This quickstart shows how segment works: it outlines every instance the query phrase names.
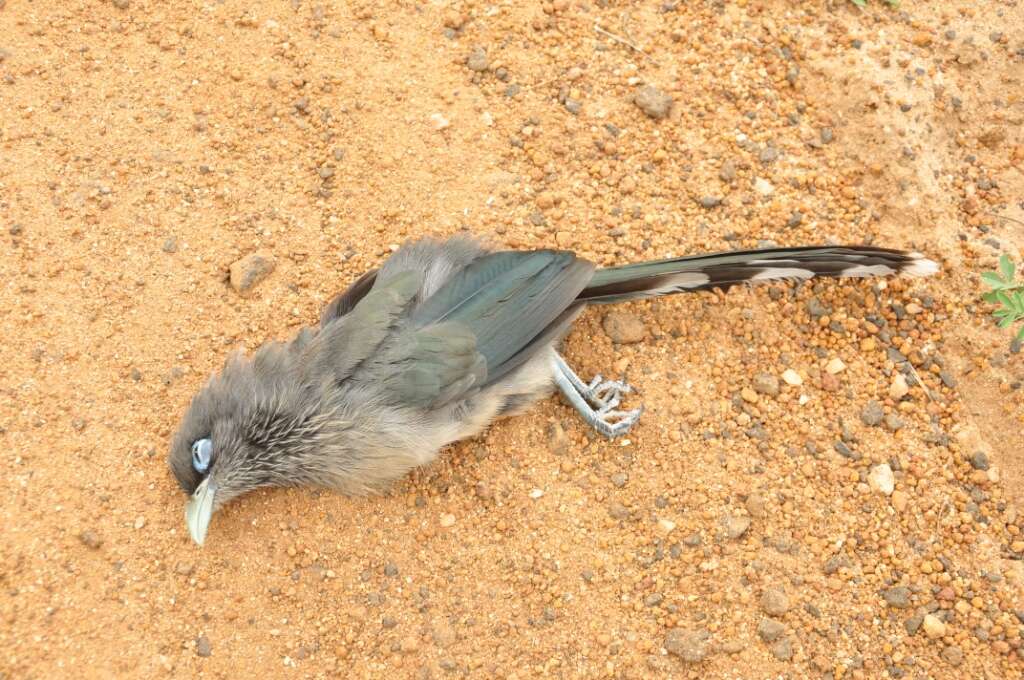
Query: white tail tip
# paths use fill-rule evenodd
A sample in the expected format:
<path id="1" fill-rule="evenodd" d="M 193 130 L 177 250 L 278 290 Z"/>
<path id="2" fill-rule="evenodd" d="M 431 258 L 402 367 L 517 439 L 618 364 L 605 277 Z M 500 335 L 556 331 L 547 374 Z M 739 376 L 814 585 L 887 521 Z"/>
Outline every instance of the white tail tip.
<path id="1" fill-rule="evenodd" d="M 902 273 L 912 276 L 919 277 L 931 276 L 939 272 L 939 265 L 934 261 L 926 258 L 919 253 L 910 253 L 912 261 L 902 269 Z"/>

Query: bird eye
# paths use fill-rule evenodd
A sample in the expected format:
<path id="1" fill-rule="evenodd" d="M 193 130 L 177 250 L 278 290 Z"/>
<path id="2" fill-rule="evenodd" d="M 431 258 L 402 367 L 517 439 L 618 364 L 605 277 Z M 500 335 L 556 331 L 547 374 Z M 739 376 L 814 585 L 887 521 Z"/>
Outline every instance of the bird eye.
<path id="1" fill-rule="evenodd" d="M 193 443 L 191 448 L 192 458 L 192 463 L 195 470 L 200 473 L 205 473 L 208 469 L 211 461 L 212 451 L 212 441 L 208 438 L 204 438 L 198 440 Z"/>

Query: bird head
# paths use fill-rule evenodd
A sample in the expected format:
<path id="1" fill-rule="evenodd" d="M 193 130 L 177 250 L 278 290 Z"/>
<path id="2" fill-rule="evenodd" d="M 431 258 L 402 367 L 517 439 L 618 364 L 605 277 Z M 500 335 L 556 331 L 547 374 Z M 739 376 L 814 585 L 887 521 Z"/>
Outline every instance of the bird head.
<path id="1" fill-rule="evenodd" d="M 272 343 L 261 348 L 251 360 L 238 355 L 230 357 L 221 372 L 213 376 L 191 401 L 172 439 L 168 463 L 181 488 L 190 496 L 186 506 L 186 521 L 191 537 L 202 546 L 214 512 L 233 498 L 260 487 L 291 485 L 302 480 L 301 465 L 290 443 L 302 441 L 311 422 L 309 409 L 300 407 L 305 402 L 292 360 L 294 342 L 287 345 Z"/>

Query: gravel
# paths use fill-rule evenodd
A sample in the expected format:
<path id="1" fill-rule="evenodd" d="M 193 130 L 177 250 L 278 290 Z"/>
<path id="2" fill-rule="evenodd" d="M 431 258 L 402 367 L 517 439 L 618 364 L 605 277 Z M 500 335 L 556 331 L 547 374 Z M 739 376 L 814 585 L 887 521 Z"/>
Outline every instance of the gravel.
<path id="1" fill-rule="evenodd" d="M 970 462 L 973 469 L 977 470 L 986 471 L 991 467 L 987 455 L 982 451 L 977 451 L 970 457 Z"/>
<path id="2" fill-rule="evenodd" d="M 721 205 L 723 200 L 719 197 L 711 196 L 704 196 L 698 199 L 699 205 L 706 209 L 712 209 Z"/>
<path id="3" fill-rule="evenodd" d="M 788 597 L 784 591 L 774 588 L 768 588 L 762 595 L 760 602 L 761 608 L 768 614 L 773 617 L 781 617 L 789 611 L 791 605 Z"/>
<path id="4" fill-rule="evenodd" d="M 643 342 L 647 337 L 648 333 L 645 325 L 641 318 L 630 312 L 614 311 L 606 314 L 602 322 L 602 326 L 606 334 L 613 342 L 621 344 L 633 344 Z"/>
<path id="5" fill-rule="evenodd" d="M 762 618 L 758 624 L 757 633 L 762 640 L 769 643 L 779 640 L 785 632 L 785 628 L 784 624 L 777 620 L 770 618 Z"/>
<path id="6" fill-rule="evenodd" d="M 888 607 L 898 609 L 906 609 L 910 607 L 911 592 L 909 588 L 904 586 L 898 586 L 883 591 L 882 595 Z"/>
<path id="7" fill-rule="evenodd" d="M 259 251 L 243 258 L 232 264 L 230 268 L 230 282 L 235 291 L 244 297 L 251 295 L 255 288 L 273 272 L 276 266 L 276 259 L 266 251 Z"/>
<path id="8" fill-rule="evenodd" d="M 751 524 L 751 518 L 743 516 L 729 516 L 723 519 L 722 524 L 723 534 L 725 538 L 732 540 L 742 537 L 747 531 Z"/>
<path id="9" fill-rule="evenodd" d="M 753 387 L 756 392 L 773 397 L 778 395 L 780 391 L 779 379 L 775 376 L 767 373 L 759 373 L 754 378 L 753 383 Z"/>
<path id="10" fill-rule="evenodd" d="M 667 633 L 663 646 L 668 653 L 679 658 L 683 661 L 689 663 L 698 663 L 704 660 L 710 653 L 710 633 L 707 629 L 688 630 L 675 628 Z"/>
<path id="11" fill-rule="evenodd" d="M 861 421 L 866 425 L 872 427 L 877 427 L 883 422 L 885 414 L 882 405 L 875 400 L 870 400 L 861 411 L 860 416 Z"/>
<path id="12" fill-rule="evenodd" d="M 467 67 L 472 71 L 477 72 L 482 72 L 487 71 L 490 65 L 489 59 L 486 50 L 479 46 L 472 49 L 467 57 L 466 62 Z"/>
<path id="13" fill-rule="evenodd" d="M 868 476 L 868 484 L 876 492 L 886 495 L 891 495 L 895 487 L 895 481 L 894 474 L 891 468 L 888 464 L 879 464 L 871 469 Z"/>
<path id="14" fill-rule="evenodd" d="M 666 94 L 658 88 L 651 85 L 645 85 L 638 90 L 634 97 L 634 102 L 648 117 L 658 120 L 663 119 L 669 115 L 673 102 L 672 97 Z"/>
<path id="15" fill-rule="evenodd" d="M 196 652 L 197 656 L 205 658 L 211 656 L 212 652 L 212 647 L 209 639 L 205 634 L 199 636 L 196 640 Z"/>

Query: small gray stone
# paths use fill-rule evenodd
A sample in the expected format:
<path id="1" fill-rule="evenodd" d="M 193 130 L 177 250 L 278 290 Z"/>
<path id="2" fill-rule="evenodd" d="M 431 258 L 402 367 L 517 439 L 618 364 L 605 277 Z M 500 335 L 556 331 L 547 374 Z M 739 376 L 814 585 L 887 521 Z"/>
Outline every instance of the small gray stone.
<path id="1" fill-rule="evenodd" d="M 212 647 L 208 638 L 205 634 L 198 637 L 196 641 L 196 654 L 200 657 L 206 658 L 212 655 Z"/>
<path id="2" fill-rule="evenodd" d="M 962 649 L 957 645 L 950 645 L 942 651 L 941 656 L 948 664 L 954 667 L 958 667 L 962 664 L 964 656 Z"/>
<path id="3" fill-rule="evenodd" d="M 915 635 L 922 625 L 923 619 L 923 615 L 918 614 L 908 619 L 904 623 L 904 627 L 908 634 L 912 636 Z"/>
<path id="4" fill-rule="evenodd" d="M 894 414 L 888 414 L 885 419 L 885 428 L 894 433 L 905 426 L 903 420 Z"/>
<path id="5" fill-rule="evenodd" d="M 988 471 L 990 464 L 986 454 L 982 451 L 976 451 L 971 457 L 970 461 L 973 468 L 976 470 Z"/>
<path id="6" fill-rule="evenodd" d="M 785 631 L 785 626 L 779 621 L 769 618 L 762 618 L 758 625 L 757 631 L 760 638 L 766 642 L 773 642 L 781 638 Z"/>
<path id="7" fill-rule="evenodd" d="M 664 598 L 660 593 L 653 593 L 647 596 L 644 601 L 645 606 L 650 607 L 654 607 L 659 605 L 663 602 Z"/>
<path id="8" fill-rule="evenodd" d="M 810 298 L 807 303 L 807 309 L 810 316 L 815 319 L 830 313 L 830 309 L 821 303 L 821 301 L 816 296 Z"/>
<path id="9" fill-rule="evenodd" d="M 478 72 L 483 72 L 489 69 L 489 60 L 485 49 L 481 47 L 474 47 L 468 55 L 466 62 L 468 68 L 473 71 Z"/>
<path id="10" fill-rule="evenodd" d="M 656 87 L 649 85 L 644 85 L 636 94 L 634 98 L 634 103 L 647 115 L 653 119 L 664 119 L 668 114 L 673 103 L 672 97 L 666 94 Z"/>
<path id="11" fill-rule="evenodd" d="M 790 661 L 793 656 L 793 649 L 792 644 L 789 638 L 785 637 L 774 644 L 771 648 L 772 654 L 780 661 Z"/>
<path id="12" fill-rule="evenodd" d="M 162 246 L 162 250 L 166 253 L 175 253 L 178 249 L 178 241 L 176 236 L 170 234 L 165 240 Z"/>
<path id="13" fill-rule="evenodd" d="M 249 255 L 231 265 L 230 272 L 230 281 L 233 288 L 244 297 L 250 294 L 254 288 L 274 271 L 276 264 L 275 259 L 267 252 L 261 251 Z"/>
<path id="14" fill-rule="evenodd" d="M 729 539 L 737 539 L 744 535 L 750 526 L 751 522 L 750 517 L 740 516 L 728 516 L 722 521 L 723 532 L 724 536 Z"/>
<path id="15" fill-rule="evenodd" d="M 786 614 L 790 608 L 790 602 L 788 597 L 785 592 L 779 589 L 769 588 L 762 595 L 760 602 L 762 609 L 768 614 L 774 617 L 780 617 Z"/>
<path id="16" fill-rule="evenodd" d="M 78 537 L 82 544 L 88 548 L 94 550 L 98 549 L 103 545 L 103 541 L 94 531 L 86 530 L 80 533 Z"/>
<path id="17" fill-rule="evenodd" d="M 753 384 L 753 388 L 756 392 L 770 396 L 777 396 L 780 391 L 779 379 L 774 375 L 766 373 L 759 373 L 754 377 Z"/>
<path id="18" fill-rule="evenodd" d="M 834 443 L 834 448 L 837 453 L 846 458 L 853 460 L 860 460 L 862 456 L 860 453 L 849 448 L 845 442 L 838 441 Z"/>
<path id="19" fill-rule="evenodd" d="M 736 167 L 733 161 L 727 160 L 722 165 L 719 172 L 719 178 L 725 182 L 731 182 L 735 179 L 737 174 Z"/>
<path id="20" fill-rule="evenodd" d="M 761 150 L 759 154 L 759 158 L 760 162 L 767 165 L 772 163 L 777 160 L 780 154 L 778 150 L 772 146 L 767 146 Z"/>
<path id="21" fill-rule="evenodd" d="M 390 562 L 385 565 L 384 570 L 385 575 L 389 577 L 395 577 L 399 575 L 399 571 L 398 566 Z"/>
<path id="22" fill-rule="evenodd" d="M 945 386 L 951 389 L 955 389 L 957 386 L 957 382 L 954 376 L 950 372 L 946 370 L 942 370 L 939 374 L 940 378 Z"/>
<path id="23" fill-rule="evenodd" d="M 698 663 L 706 658 L 710 651 L 709 646 L 710 634 L 705 628 L 692 631 L 677 628 L 668 632 L 663 645 L 668 653 L 678 657 L 688 663 Z"/>
<path id="24" fill-rule="evenodd" d="M 820 139 L 823 144 L 827 144 L 831 143 L 834 139 L 834 130 L 830 127 L 823 127 L 820 131 Z"/>
<path id="25" fill-rule="evenodd" d="M 911 594 L 910 589 L 904 586 L 899 586 L 885 590 L 882 594 L 884 599 L 889 607 L 899 609 L 906 609 L 910 607 L 910 598 Z"/>
<path id="26" fill-rule="evenodd" d="M 712 209 L 721 205 L 722 203 L 722 199 L 718 197 L 710 196 L 704 196 L 697 200 L 701 206 L 706 209 Z"/>
<path id="27" fill-rule="evenodd" d="M 876 427 L 880 425 L 884 418 L 884 411 L 880 403 L 874 400 L 870 400 L 861 411 L 860 418 L 865 425 Z"/>
<path id="28" fill-rule="evenodd" d="M 616 473 L 611 476 L 611 481 L 614 486 L 618 488 L 621 488 L 625 486 L 628 480 L 628 475 L 621 473 Z"/>
<path id="29" fill-rule="evenodd" d="M 582 109 L 582 102 L 579 100 L 571 98 L 566 98 L 564 105 L 567 111 L 568 111 L 574 115 L 579 115 Z"/>
<path id="30" fill-rule="evenodd" d="M 621 344 L 632 344 L 642 342 L 647 336 L 647 330 L 643 321 L 636 315 L 626 312 L 615 311 L 607 314 L 603 319 L 602 326 L 607 336 L 614 342 Z"/>
<path id="31" fill-rule="evenodd" d="M 787 221 L 786 227 L 793 228 L 800 226 L 803 222 L 804 216 L 801 211 L 794 211 Z"/>

